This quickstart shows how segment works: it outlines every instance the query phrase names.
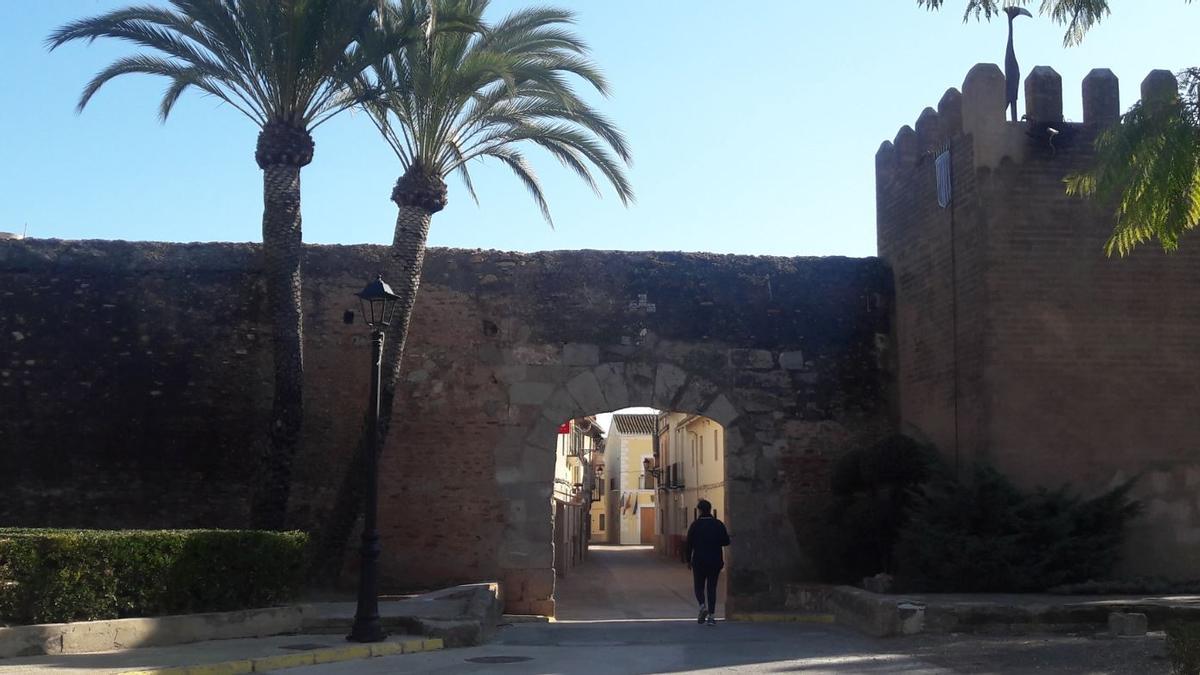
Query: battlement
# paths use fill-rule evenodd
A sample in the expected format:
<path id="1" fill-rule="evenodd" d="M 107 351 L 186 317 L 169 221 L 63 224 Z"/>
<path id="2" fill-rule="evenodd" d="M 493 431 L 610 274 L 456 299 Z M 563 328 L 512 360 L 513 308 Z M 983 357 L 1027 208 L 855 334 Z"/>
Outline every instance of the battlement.
<path id="1" fill-rule="evenodd" d="M 914 126 L 904 125 L 892 141 L 884 141 L 876 154 L 877 178 L 885 179 L 898 168 L 914 166 L 923 156 L 937 154 L 953 139 L 968 136 L 973 140 L 973 159 L 976 167 L 996 167 L 1005 158 L 1020 162 L 1040 147 L 1055 152 L 1066 147 L 1065 141 L 1090 130 L 1089 137 L 1101 128 L 1118 122 L 1121 116 L 1118 78 L 1110 69 L 1093 69 L 1082 81 L 1083 122 L 1068 122 L 1063 119 L 1063 79 L 1052 67 L 1036 66 L 1024 80 L 1024 119 L 1018 123 L 1006 120 L 1005 75 L 996 64 L 981 63 L 973 67 L 966 76 L 961 90 L 950 88 L 935 109 L 927 107 L 919 116 Z M 1178 81 L 1169 70 L 1154 70 L 1141 82 L 1142 99 L 1178 90 Z"/>

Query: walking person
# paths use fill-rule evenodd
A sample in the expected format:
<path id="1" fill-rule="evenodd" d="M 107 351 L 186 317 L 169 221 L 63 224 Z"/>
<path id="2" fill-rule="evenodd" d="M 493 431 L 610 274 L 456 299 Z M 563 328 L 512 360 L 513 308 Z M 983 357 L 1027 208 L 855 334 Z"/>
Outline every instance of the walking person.
<path id="1" fill-rule="evenodd" d="M 697 505 L 700 515 L 689 528 L 686 541 L 685 556 L 693 575 L 695 595 L 699 605 L 698 623 L 716 626 L 716 594 L 718 579 L 724 564 L 722 548 L 730 544 L 729 534 L 724 524 L 712 514 L 712 503 L 702 498 Z"/>

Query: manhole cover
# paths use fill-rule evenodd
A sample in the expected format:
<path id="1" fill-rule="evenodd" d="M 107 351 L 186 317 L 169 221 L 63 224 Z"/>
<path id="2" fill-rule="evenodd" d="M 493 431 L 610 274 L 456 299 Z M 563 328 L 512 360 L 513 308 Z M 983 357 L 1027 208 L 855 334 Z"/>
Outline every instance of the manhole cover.
<path id="1" fill-rule="evenodd" d="M 329 645 L 314 643 L 301 643 L 297 644 L 281 645 L 278 648 L 289 650 L 296 650 L 301 651 L 322 649 L 327 647 Z"/>
<path id="2" fill-rule="evenodd" d="M 507 664 L 531 661 L 533 657 L 517 656 L 484 656 L 464 659 L 468 662 L 483 664 Z"/>

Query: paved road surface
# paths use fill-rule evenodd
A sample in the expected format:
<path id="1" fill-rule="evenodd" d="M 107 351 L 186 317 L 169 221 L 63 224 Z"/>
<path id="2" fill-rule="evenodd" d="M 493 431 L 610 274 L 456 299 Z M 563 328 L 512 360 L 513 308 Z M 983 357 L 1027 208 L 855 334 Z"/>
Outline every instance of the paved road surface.
<path id="1" fill-rule="evenodd" d="M 558 620 L 563 622 L 627 619 L 695 619 L 697 612 L 697 603 L 693 593 L 691 572 L 683 565 L 656 554 L 650 546 L 592 546 L 587 561 L 559 580 L 556 589 Z M 718 590 L 718 616 L 724 616 L 725 578 L 722 574 Z"/>
<path id="2" fill-rule="evenodd" d="M 297 675 L 421 673 L 583 674 L 600 673 L 803 673 L 807 675 L 863 673 L 941 674 L 946 673 L 1100 673 L 1149 675 L 1167 672 L 1161 639 L 1102 640 L 1091 637 L 1001 638 L 949 636 L 878 640 L 838 626 L 806 624 L 720 623 L 714 627 L 696 625 L 690 573 L 683 566 L 664 561 L 648 549 L 635 547 L 595 547 L 588 562 L 558 584 L 559 622 L 518 624 L 502 628 L 494 643 L 481 647 L 316 666 L 288 671 Z"/>
<path id="3" fill-rule="evenodd" d="M 691 590 L 691 574 L 683 565 L 666 561 L 647 547 L 593 546 L 588 562 L 558 582 L 558 621 L 554 623 L 527 623 L 503 627 L 494 643 L 480 647 L 297 669 L 296 675 L 310 674 L 427 672 L 435 673 L 635 673 L 700 672 L 711 669 L 729 672 L 869 673 L 873 672 L 946 673 L 906 655 L 881 650 L 871 640 L 835 626 L 724 623 L 714 627 L 696 625 L 696 602 Z M 496 657 L 521 660 L 511 663 L 495 663 Z M 717 608 L 723 607 L 724 582 Z"/>

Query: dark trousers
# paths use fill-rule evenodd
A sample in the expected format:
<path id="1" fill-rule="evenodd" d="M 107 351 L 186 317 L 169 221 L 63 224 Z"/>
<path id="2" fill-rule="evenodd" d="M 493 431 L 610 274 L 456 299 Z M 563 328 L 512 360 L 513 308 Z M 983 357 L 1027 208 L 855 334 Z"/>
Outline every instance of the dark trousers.
<path id="1" fill-rule="evenodd" d="M 694 592 L 698 603 L 705 603 L 709 613 L 714 616 L 716 612 L 716 596 L 718 580 L 721 568 L 711 569 L 693 565 Z"/>

